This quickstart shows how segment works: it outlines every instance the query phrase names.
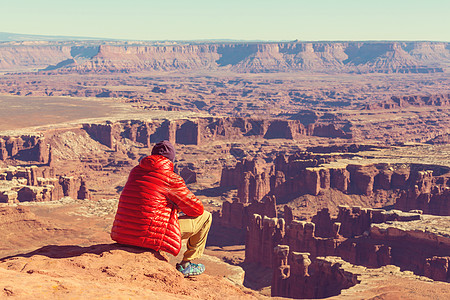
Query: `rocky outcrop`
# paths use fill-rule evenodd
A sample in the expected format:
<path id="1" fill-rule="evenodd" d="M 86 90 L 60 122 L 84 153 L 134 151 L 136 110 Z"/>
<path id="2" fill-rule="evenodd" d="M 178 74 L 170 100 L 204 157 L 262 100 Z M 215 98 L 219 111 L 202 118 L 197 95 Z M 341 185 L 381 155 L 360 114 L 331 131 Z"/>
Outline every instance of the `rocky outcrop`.
<path id="1" fill-rule="evenodd" d="M 241 203 L 249 203 L 256 202 L 262 200 L 264 196 L 268 194 L 270 190 L 270 177 L 268 172 L 264 171 L 261 173 L 254 174 L 251 172 L 244 172 L 243 180 L 239 183 L 238 192 L 238 198 Z"/>
<path id="2" fill-rule="evenodd" d="M 379 209 L 362 209 L 358 207 L 351 207 L 341 206 L 339 215 L 335 218 L 331 217 L 326 209 L 320 212 L 311 220 L 314 222 L 291 220 L 287 224 L 284 219 L 254 215 L 248 226 L 246 245 L 246 262 L 261 264 L 267 267 L 271 267 L 266 260 L 284 256 L 272 268 L 277 268 L 285 264 L 287 257 L 285 251 L 280 248 L 274 251 L 277 255 L 269 254 L 270 249 L 276 249 L 277 245 L 285 245 L 292 251 L 303 253 L 308 253 L 308 257 L 312 260 L 319 256 L 338 256 L 351 263 L 374 268 L 390 264 L 396 265 L 421 275 L 428 274 L 432 279 L 437 280 L 449 281 L 447 263 L 449 258 L 450 242 L 448 231 L 449 217 L 442 217 L 423 215 L 416 213 L 404 213 L 400 211 L 387 211 Z M 283 267 L 274 273 L 274 281 L 278 280 L 290 272 Z M 303 271 L 297 271 L 304 277 L 307 272 Z M 275 282 L 275 291 L 279 284 Z"/>
<path id="3" fill-rule="evenodd" d="M 355 165 L 349 164 L 346 169 L 350 172 L 350 182 L 354 193 L 359 194 L 370 196 L 373 192 L 374 188 L 374 180 L 379 171 L 374 165 L 366 165 L 368 166 L 360 165 Z"/>
<path id="4" fill-rule="evenodd" d="M 0 136 L 0 160 L 13 159 L 27 161 L 34 161 L 42 163 L 48 163 L 49 153 L 50 150 L 46 142 L 45 137 L 41 136 L 23 135 L 21 136 Z"/>
<path id="5" fill-rule="evenodd" d="M 117 142 L 124 138 L 130 139 L 131 141 L 141 143 L 146 146 L 162 140 L 168 140 L 174 143 L 186 145 L 200 145 L 217 140 L 226 140 L 232 138 L 239 138 L 251 136 L 269 139 L 275 138 L 299 139 L 303 136 L 308 135 L 320 135 L 314 130 L 306 130 L 298 120 L 292 121 L 282 121 L 277 119 L 259 120 L 248 118 L 227 117 L 221 118 L 208 118 L 183 119 L 179 120 L 156 120 L 151 122 L 134 120 L 130 121 L 107 122 L 103 124 L 84 124 L 83 128 L 92 138 L 109 147 L 109 148 L 114 149 Z M 351 133 L 338 129 L 343 134 L 338 134 L 334 131 L 329 131 L 321 132 L 320 136 L 351 138 Z M 288 122 L 290 124 L 285 131 L 278 131 L 280 123 Z M 334 129 L 343 126 L 342 124 L 331 124 Z M 329 125 L 318 124 L 319 127 Z"/>
<path id="6" fill-rule="evenodd" d="M 443 257 L 433 256 L 432 258 L 428 258 L 426 259 L 426 263 L 424 269 L 424 273 L 426 277 L 433 278 L 434 280 L 443 281 L 450 281 L 450 257 Z"/>
<path id="7" fill-rule="evenodd" d="M 3 45 L 0 49 L 0 70 L 29 70 L 42 69 L 46 72 L 69 72 L 90 73 L 132 72 L 150 70 L 166 71 L 183 70 L 204 70 L 231 69 L 238 72 L 249 72 L 253 73 L 264 72 L 289 71 L 353 72 L 364 73 L 371 72 L 394 73 L 418 73 L 443 72 L 442 68 L 450 58 L 448 43 L 426 42 L 295 42 L 277 43 L 219 43 L 171 45 L 126 45 L 119 43 L 115 44 L 84 45 L 80 43 L 76 46 L 57 46 L 51 43 L 47 45 Z"/>
<path id="8" fill-rule="evenodd" d="M 78 178 L 71 176 L 58 175 L 57 177 L 47 177 L 55 172 L 52 170 L 40 169 L 36 166 L 26 167 L 13 167 L 11 166 L 5 169 L 0 169 L 0 202 L 7 203 L 32 202 L 52 201 L 60 199 L 64 197 L 70 197 L 73 199 L 90 199 L 91 196 L 84 178 Z"/>
<path id="9" fill-rule="evenodd" d="M 245 254 L 245 263 L 256 263 L 269 268 L 273 267 L 274 254 L 273 249 L 281 242 L 285 232 L 285 224 L 283 219 L 271 218 L 257 214 L 254 214 L 252 219 L 248 225 L 246 240 Z"/>
<path id="10" fill-rule="evenodd" d="M 105 123 L 107 124 L 83 124 L 83 128 L 89 135 L 102 144 L 112 149 L 115 145 L 116 137 L 120 134 L 118 130 L 119 128 L 110 122 Z M 129 134 L 132 136 L 132 133 Z"/>
<path id="11" fill-rule="evenodd" d="M 305 194 L 317 196 L 327 190 L 334 189 L 346 194 L 361 195 L 367 198 L 370 203 L 378 203 L 379 208 L 389 199 L 374 196 L 382 191 L 388 191 L 396 199 L 395 207 L 404 211 L 416 209 L 421 210 L 428 214 L 449 215 L 449 199 L 448 184 L 450 180 L 450 171 L 447 167 L 432 165 L 406 164 L 350 164 L 340 167 L 327 166 L 326 164 L 334 160 L 334 156 L 300 152 L 288 157 L 282 154 L 278 155 L 273 161 L 272 166 L 266 164 L 264 171 L 255 169 L 255 165 L 246 160 L 237 163 L 235 167 L 225 166 L 222 171 L 221 187 L 234 187 L 238 189 L 238 196 L 241 202 L 250 202 L 254 199 L 258 200 L 267 195 L 273 195 L 280 201 L 285 202 Z"/>
<path id="12" fill-rule="evenodd" d="M 276 201 L 274 197 L 266 197 L 259 201 L 255 201 L 251 203 L 241 203 L 238 198 L 231 202 L 227 201 L 224 202 L 220 211 L 216 211 L 213 213 L 214 223 L 217 225 L 228 228 L 234 228 L 244 230 L 249 226 L 251 218 L 255 214 L 263 215 L 273 217 L 277 217 L 276 205 Z"/>
<path id="13" fill-rule="evenodd" d="M 222 170 L 220 184 L 221 187 L 234 187 L 236 188 L 242 184 L 242 180 L 245 173 L 250 173 L 254 176 L 261 173 L 263 168 L 262 161 L 258 159 L 244 159 L 239 162 L 234 166 L 225 166 Z M 248 198 L 247 200 L 243 202 L 248 202 Z"/>
<path id="14" fill-rule="evenodd" d="M 315 136 L 324 137 L 332 137 L 339 138 L 350 139 L 353 137 L 351 133 L 347 132 L 346 133 L 343 129 L 339 128 L 334 124 L 310 124 L 309 128 L 310 133 L 312 131 L 311 135 Z"/>
<path id="15" fill-rule="evenodd" d="M 347 169 L 343 168 L 332 168 L 334 169 L 330 169 L 330 186 L 344 193 L 347 193 L 350 182 L 350 174 Z"/>
<path id="16" fill-rule="evenodd" d="M 450 189 L 448 185 L 450 182 L 448 175 L 437 177 L 433 176 L 433 170 L 429 170 L 427 171 L 419 171 L 410 179 L 411 183 L 409 189 L 402 191 L 399 198 L 396 201 L 395 208 L 405 211 L 412 210 L 420 210 L 427 214 L 439 215 L 446 216 L 450 216 Z"/>
<path id="17" fill-rule="evenodd" d="M 184 167 L 179 173 L 181 177 L 182 177 L 186 184 L 195 183 L 197 182 L 197 173 L 189 168 L 188 167 Z"/>
<path id="18" fill-rule="evenodd" d="M 271 290 L 271 297 L 285 297 L 297 299 L 321 299 L 339 295 L 343 289 L 347 289 L 360 283 L 359 275 L 350 264 L 336 257 L 325 257 L 317 258 L 311 261 L 309 257 L 309 253 L 290 251 L 289 245 L 281 245 L 274 248 L 274 268 Z"/>
<path id="19" fill-rule="evenodd" d="M 445 134 L 439 135 L 432 139 L 426 142 L 427 144 L 438 145 L 446 145 L 450 143 L 450 134 L 446 133 L 448 134 Z"/>
<path id="20" fill-rule="evenodd" d="M 85 298 L 90 299 L 123 297 L 172 300 L 203 299 L 223 299 L 225 294 L 229 299 L 257 299 L 256 294 L 252 290 L 244 289 L 229 279 L 232 278 L 237 281 L 238 276 L 229 271 L 225 273 L 227 277 L 207 274 L 203 274 L 194 281 L 184 278 L 182 274 L 176 270 L 166 256 L 152 250 L 127 246 L 109 242 L 95 243 L 90 240 L 88 246 L 81 246 L 74 244 L 74 240 L 80 239 L 70 230 L 61 227 L 53 229 L 46 224 L 39 223 L 30 218 L 16 218 L 9 227 L 2 226 L 4 222 L 3 209 L 0 207 L 0 229 L 3 236 L 9 236 L 7 229 L 14 230 L 25 229 L 26 233 L 19 232 L 14 238 L 22 237 L 24 246 L 17 248 L 18 242 L 11 244 L 15 246 L 14 256 L 10 255 L 0 259 L 0 275 L 2 279 L 0 286 L 0 298 L 11 296 L 21 299 L 37 298 L 41 299 L 62 298 Z M 47 241 L 51 235 L 59 237 L 58 241 L 68 235 L 74 237 L 65 243 L 55 244 Z M 217 262 L 211 263 L 211 257 L 208 265 L 210 269 L 223 270 L 227 269 L 226 265 Z M 40 237 L 40 244 L 46 244 L 37 248 L 29 245 L 31 241 L 35 242 Z M 88 228 L 96 233 L 95 228 Z M 9 212 L 8 217 L 15 216 Z M 0 245 L 4 245 L 3 238 Z M 65 288 L 54 288 L 57 286 Z"/>
<path id="21" fill-rule="evenodd" d="M 366 105 L 366 109 L 372 110 L 381 109 L 394 109 L 410 107 L 432 106 L 436 106 L 441 107 L 450 105 L 450 94 L 436 94 L 432 95 L 413 95 L 397 96 L 393 96 L 387 101 L 380 103 L 370 104 Z"/>
<path id="22" fill-rule="evenodd" d="M 80 187 L 77 192 L 77 199 L 91 199 L 91 194 L 88 188 L 87 187 L 86 181 L 84 177 L 81 177 L 80 180 Z"/>

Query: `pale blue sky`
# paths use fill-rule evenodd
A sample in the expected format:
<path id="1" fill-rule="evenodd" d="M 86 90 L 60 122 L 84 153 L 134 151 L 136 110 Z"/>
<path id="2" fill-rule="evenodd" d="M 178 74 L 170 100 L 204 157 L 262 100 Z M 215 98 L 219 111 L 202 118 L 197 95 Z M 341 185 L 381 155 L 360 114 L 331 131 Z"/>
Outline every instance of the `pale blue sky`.
<path id="1" fill-rule="evenodd" d="M 78 36 L 141 40 L 185 40 L 208 39 L 281 40 L 423 40 L 450 41 L 450 0 L 257 0 L 164 0 L 158 1 L 146 0 L 0 0 L 0 32 L 6 32 L 30 34 Z"/>

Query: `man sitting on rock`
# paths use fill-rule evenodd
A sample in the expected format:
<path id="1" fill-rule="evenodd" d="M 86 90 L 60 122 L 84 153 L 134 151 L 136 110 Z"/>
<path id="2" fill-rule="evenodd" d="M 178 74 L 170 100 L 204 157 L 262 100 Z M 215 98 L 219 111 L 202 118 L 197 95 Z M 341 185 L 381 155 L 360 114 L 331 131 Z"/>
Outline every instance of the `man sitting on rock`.
<path id="1" fill-rule="evenodd" d="M 164 251 L 177 256 L 181 248 L 181 239 L 188 239 L 186 251 L 181 262 L 176 267 L 185 277 L 189 276 L 198 275 L 204 272 L 205 268 L 203 264 L 195 264 L 190 261 L 201 256 L 205 248 L 207 237 L 212 220 L 211 214 L 204 210 L 202 203 L 186 186 L 182 178 L 173 171 L 173 163 L 175 156 L 175 149 L 169 141 L 163 141 L 156 144 L 152 150 L 152 155 L 143 158 L 138 165 L 131 170 L 128 180 L 120 196 L 118 207 L 110 237 L 118 243 L 148 248 L 158 251 Z"/>

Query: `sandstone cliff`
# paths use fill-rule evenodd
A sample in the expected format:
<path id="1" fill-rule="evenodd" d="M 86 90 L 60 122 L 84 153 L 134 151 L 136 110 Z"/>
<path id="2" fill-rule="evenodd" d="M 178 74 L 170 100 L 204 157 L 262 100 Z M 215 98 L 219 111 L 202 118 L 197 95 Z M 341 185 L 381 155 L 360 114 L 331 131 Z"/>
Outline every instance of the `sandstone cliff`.
<path id="1" fill-rule="evenodd" d="M 336 168 L 325 164 L 337 159 L 330 155 L 324 155 L 305 152 L 300 152 L 288 157 L 282 154 L 278 155 L 271 164 L 267 164 L 264 171 L 256 161 L 244 160 L 233 166 L 225 166 L 222 171 L 221 182 L 222 187 L 233 187 L 238 189 L 237 193 L 240 203 L 249 203 L 260 200 L 269 195 L 274 196 L 281 204 L 306 194 L 316 196 L 323 194 L 331 190 L 337 191 L 343 195 L 359 195 L 366 206 L 377 207 L 394 204 L 396 208 L 406 211 L 416 209 L 428 214 L 450 216 L 449 191 L 450 171 L 447 167 L 435 165 L 406 164 L 350 164 Z M 336 209 L 338 204 L 345 204 L 344 197 L 333 197 L 333 201 L 329 201 L 327 208 Z M 316 151 L 323 152 L 326 150 L 317 147 Z"/>
<path id="2" fill-rule="evenodd" d="M 0 167 L 0 203 L 7 203 L 12 204 L 22 202 L 38 202 L 59 200 L 64 197 L 70 197 L 73 199 L 90 199 L 90 193 L 87 187 L 86 182 L 83 176 L 78 177 L 61 175 L 56 175 L 54 168 L 32 166 L 26 167 L 16 167 L 10 166 L 4 169 Z"/>
<path id="3" fill-rule="evenodd" d="M 228 117 L 206 117 L 205 118 L 170 120 L 165 120 L 143 121 L 137 120 L 112 122 L 108 122 L 100 124 L 84 124 L 83 129 L 94 139 L 110 148 L 114 149 L 118 142 L 123 138 L 127 138 L 134 142 L 138 142 L 146 146 L 165 139 L 177 144 L 190 145 L 201 145 L 212 141 L 246 137 L 261 137 L 267 139 L 281 138 L 290 139 L 299 139 L 305 136 L 337 137 L 349 139 L 353 136 L 349 129 L 345 129 L 343 124 L 336 122 L 327 123 L 326 121 L 314 123 L 305 128 L 299 120 L 260 119 Z M 280 131 L 280 125 L 284 130 Z"/>
<path id="4" fill-rule="evenodd" d="M 0 47 L 0 69 L 8 71 L 30 69 L 56 70 L 60 72 L 75 72 L 88 73 L 131 72 L 147 70 L 169 71 L 178 70 L 206 70 L 229 69 L 239 72 L 269 72 L 290 71 L 349 72 L 418 73 L 441 72 L 450 59 L 448 43 L 428 42 L 298 42 L 268 43 L 186 44 L 163 46 L 149 44 L 136 46 L 120 44 L 91 46 L 92 41 L 89 45 L 70 46 L 66 45 L 6 45 Z"/>
<path id="5" fill-rule="evenodd" d="M 338 256 L 351 263 L 373 268 L 392 264 L 419 274 L 428 276 L 435 280 L 450 281 L 450 275 L 448 267 L 450 244 L 448 233 L 448 227 L 449 217 L 441 217 L 422 215 L 415 213 L 403 213 L 399 211 L 390 211 L 341 206 L 339 214 L 336 218 L 331 217 L 327 211 L 322 211 L 314 218 L 314 222 L 287 220 L 280 218 L 270 218 L 255 214 L 249 223 L 247 233 L 245 262 L 254 263 L 277 269 L 284 260 L 277 260 L 276 245 L 287 245 L 292 251 L 304 253 L 308 253 L 308 258 L 314 259 L 319 256 Z M 296 272 L 301 275 L 301 267 Z M 284 277 L 281 271 L 278 276 Z M 274 276 L 275 281 L 281 279 Z"/>
<path id="6" fill-rule="evenodd" d="M 414 106 L 416 107 L 427 106 L 436 106 L 441 107 L 450 105 L 450 94 L 437 94 L 424 96 L 419 95 L 401 96 L 402 97 L 396 96 L 392 96 L 389 101 L 383 102 L 384 103 L 372 104 L 366 105 L 366 109 L 374 110 L 375 109 L 389 109 L 402 108 Z"/>

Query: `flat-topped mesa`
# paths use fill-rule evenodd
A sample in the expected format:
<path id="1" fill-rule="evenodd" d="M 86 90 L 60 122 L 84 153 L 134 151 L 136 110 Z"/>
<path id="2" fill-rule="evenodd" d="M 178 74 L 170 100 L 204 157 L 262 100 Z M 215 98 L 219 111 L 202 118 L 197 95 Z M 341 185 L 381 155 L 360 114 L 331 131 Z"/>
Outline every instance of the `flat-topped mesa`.
<path id="1" fill-rule="evenodd" d="M 446 262 L 450 256 L 450 242 L 448 229 L 450 222 L 450 217 L 444 217 L 425 215 L 418 213 L 407 213 L 396 210 L 388 211 L 380 209 L 368 209 L 357 207 L 340 206 L 338 217 L 331 217 L 327 209 L 320 211 L 313 217 L 312 222 L 291 219 L 289 223 L 275 219 L 255 215 L 248 225 L 246 244 L 246 262 L 257 263 L 269 267 L 266 260 L 268 255 L 265 249 L 279 245 L 287 245 L 293 251 L 310 253 L 311 259 L 320 256 L 338 256 L 351 263 L 375 268 L 391 264 L 397 265 L 403 269 L 412 271 L 420 275 L 427 275 L 436 280 L 442 280 Z M 445 280 L 450 282 L 450 276 L 446 275 Z"/>
<path id="2" fill-rule="evenodd" d="M 394 41 L 378 42 L 295 42 L 247 43 L 237 42 L 225 43 L 155 45 L 151 43 L 138 45 L 123 44 L 107 45 L 79 44 L 75 46 L 61 46 L 50 43 L 46 45 L 3 45 L 0 49 L 0 70 L 4 71 L 41 70 L 48 73 L 98 73 L 150 71 L 201 70 L 231 70 L 242 73 L 301 71 L 359 73 L 375 72 L 388 73 L 420 73 L 443 72 L 443 68 L 449 60 L 448 43 L 442 42 L 398 42 Z"/>
<path id="3" fill-rule="evenodd" d="M 413 275 L 409 272 L 403 272 L 400 267 L 392 265 L 374 269 L 354 265 L 347 262 L 338 257 L 330 256 L 311 259 L 309 253 L 296 252 L 291 250 L 289 246 L 285 245 L 280 245 L 274 249 L 275 257 L 275 268 L 273 273 L 272 290 L 271 296 L 276 297 L 284 297 L 298 299 L 322 299 L 339 295 L 337 298 L 356 298 L 354 299 L 369 298 L 367 295 L 367 290 L 373 290 L 376 285 L 372 280 L 378 281 L 381 279 L 394 282 L 396 294 L 399 295 L 398 286 L 406 281 L 413 280 L 413 293 L 417 293 L 418 288 L 417 283 L 425 281 L 432 289 L 436 289 L 440 285 L 446 285 L 442 283 L 428 282 L 422 277 Z M 438 257 L 430 259 L 430 266 L 438 265 L 442 266 L 449 261 Z M 433 271 L 441 274 L 442 276 L 446 276 L 444 267 L 439 269 L 435 268 Z M 370 298 L 379 294 L 379 289 L 375 289 L 375 294 L 371 295 Z"/>
<path id="4" fill-rule="evenodd" d="M 445 281 L 450 282 L 450 270 L 449 266 L 450 256 L 450 221 L 449 217 L 444 217 L 424 215 L 421 221 L 415 221 L 403 223 L 396 221 L 389 224 L 388 223 L 372 224 L 370 230 L 370 236 L 375 242 L 382 241 L 383 243 L 391 245 L 391 255 L 396 265 L 403 266 L 414 266 L 413 271 L 439 281 Z M 404 247 L 394 246 L 400 244 Z M 403 254 L 408 253 L 408 255 Z"/>
<path id="5" fill-rule="evenodd" d="M 259 137 L 267 139 L 275 138 L 298 139 L 305 135 L 313 136 L 351 138 L 351 132 L 345 132 L 341 128 L 344 125 L 338 123 L 334 124 L 317 124 L 315 128 L 332 126 L 336 130 L 332 131 L 317 132 L 314 130 L 303 130 L 301 127 L 303 126 L 299 120 L 293 120 L 285 121 L 277 119 L 270 119 L 262 120 L 249 118 L 227 117 L 200 117 L 192 119 L 164 120 L 141 121 L 143 120 L 128 120 L 95 124 L 84 124 L 83 129 L 94 139 L 114 150 L 116 144 L 123 138 L 127 138 L 134 142 L 139 142 L 146 146 L 162 140 L 168 140 L 175 144 L 192 145 L 199 145 L 213 141 L 220 140 L 227 140 L 231 138 L 241 138 L 250 136 Z M 271 127 L 281 122 L 288 122 L 288 125 L 292 130 L 287 133 L 283 131 L 273 131 L 278 133 L 271 133 Z M 337 135 L 336 131 L 342 132 Z"/>
<path id="6" fill-rule="evenodd" d="M 73 199 L 90 199 L 90 194 L 85 181 L 83 177 L 77 178 L 70 176 L 61 175 L 54 177 L 54 170 L 48 169 L 41 169 L 36 166 L 24 167 L 14 167 L 10 166 L 5 169 L 0 169 L 0 202 L 7 203 L 32 202 L 53 201 L 58 200 L 64 197 L 70 197 Z"/>
<path id="7" fill-rule="evenodd" d="M 271 175 L 271 184 L 269 193 L 275 195 L 279 200 L 289 196 L 307 194 L 318 195 L 321 189 L 329 189 L 332 185 L 346 189 L 346 183 L 341 183 L 337 172 L 336 179 L 331 177 L 332 170 L 325 168 L 320 168 L 319 166 L 333 159 L 328 156 L 323 157 L 320 155 L 316 155 L 306 152 L 302 153 L 298 153 L 287 158 L 283 154 L 276 157 L 273 163 L 273 169 L 274 171 Z"/>
<path id="8" fill-rule="evenodd" d="M 336 190 L 346 194 L 364 196 L 365 205 L 375 205 L 380 206 L 393 204 L 389 198 L 396 199 L 395 207 L 405 211 L 416 209 L 422 210 L 427 214 L 450 215 L 450 205 L 448 199 L 448 187 L 450 180 L 450 169 L 444 166 L 412 164 L 389 164 L 385 163 L 367 164 L 350 164 L 340 167 L 326 166 L 325 164 L 337 158 L 332 155 L 324 154 L 314 154 L 306 152 L 300 152 L 287 158 L 284 154 L 278 155 L 273 161 L 272 166 L 266 166 L 266 171 L 258 171 L 254 169 L 254 165 L 247 160 L 237 163 L 235 167 L 225 166 L 222 171 L 221 187 L 237 187 L 239 200 L 244 203 L 262 199 L 266 195 L 273 195 L 280 201 L 286 201 L 307 194 L 318 196 L 328 190 Z M 333 205 L 339 204 L 339 198 L 334 200 Z M 392 197 L 387 197 L 385 190 Z"/>

